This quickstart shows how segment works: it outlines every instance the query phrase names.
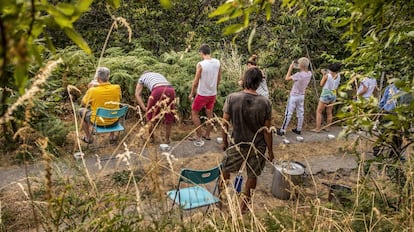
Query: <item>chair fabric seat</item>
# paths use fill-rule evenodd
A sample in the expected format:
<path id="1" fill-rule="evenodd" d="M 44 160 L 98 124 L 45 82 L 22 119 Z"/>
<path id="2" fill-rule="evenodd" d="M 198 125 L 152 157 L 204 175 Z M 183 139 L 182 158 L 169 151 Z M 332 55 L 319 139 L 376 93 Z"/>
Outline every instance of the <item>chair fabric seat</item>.
<path id="1" fill-rule="evenodd" d="M 198 186 L 194 186 L 192 187 L 184 188 L 177 190 L 172 190 L 167 192 L 167 195 L 174 201 L 175 198 L 175 203 L 179 204 L 184 210 L 188 210 L 196 208 L 213 204 L 219 202 L 220 200 L 207 190 L 205 188 Z M 181 194 L 177 197 L 176 194 Z"/>
<path id="2" fill-rule="evenodd" d="M 108 126 L 100 126 L 96 125 L 95 128 L 96 132 L 99 133 L 108 133 L 112 132 L 123 131 L 124 129 L 124 128 L 118 121 L 116 124 Z"/>

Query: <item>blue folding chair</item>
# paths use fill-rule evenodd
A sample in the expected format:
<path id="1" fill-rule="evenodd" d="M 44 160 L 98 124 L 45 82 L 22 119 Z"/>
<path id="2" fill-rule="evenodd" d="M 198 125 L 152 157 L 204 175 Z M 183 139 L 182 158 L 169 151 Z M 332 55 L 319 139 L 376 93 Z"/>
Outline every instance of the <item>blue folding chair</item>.
<path id="1" fill-rule="evenodd" d="M 125 130 L 124 126 L 123 125 L 125 120 L 125 116 L 127 112 L 128 108 L 128 106 L 124 106 L 124 107 L 117 109 L 109 109 L 101 107 L 98 107 L 96 112 L 96 116 L 94 121 L 93 124 L 92 134 L 99 134 L 103 133 L 120 132 Z M 107 126 L 100 126 L 96 123 L 102 120 L 108 119 L 112 119 L 114 118 L 118 118 L 117 122 L 111 125 Z"/>
<path id="2" fill-rule="evenodd" d="M 173 200 L 172 208 L 176 204 L 180 205 L 184 210 L 189 210 L 218 203 L 220 200 L 215 196 L 214 196 L 218 188 L 218 179 L 220 175 L 220 165 L 210 170 L 198 170 L 182 169 L 180 175 L 177 187 L 177 189 L 173 190 L 167 192 L 168 197 Z M 212 194 L 207 189 L 200 186 L 215 181 L 216 179 L 216 183 Z M 182 182 L 193 185 L 192 187 L 180 188 Z"/>

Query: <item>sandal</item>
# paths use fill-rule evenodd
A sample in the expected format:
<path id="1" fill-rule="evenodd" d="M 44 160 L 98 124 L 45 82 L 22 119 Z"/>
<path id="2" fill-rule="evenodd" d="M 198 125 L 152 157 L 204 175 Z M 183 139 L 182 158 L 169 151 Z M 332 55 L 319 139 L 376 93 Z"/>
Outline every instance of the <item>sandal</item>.
<path id="1" fill-rule="evenodd" d="M 196 140 L 198 141 L 194 141 L 194 146 L 198 147 L 202 147 L 204 145 L 204 141 L 202 140 Z"/>
<path id="2" fill-rule="evenodd" d="M 240 208 L 241 214 L 245 214 L 250 212 L 250 210 L 249 206 L 251 202 L 251 198 L 247 196 L 243 193 L 241 195 L 241 204 Z"/>
<path id="3" fill-rule="evenodd" d="M 202 138 L 208 141 L 212 140 L 211 139 L 211 138 L 206 136 L 202 136 Z"/>
<path id="4" fill-rule="evenodd" d="M 196 141 L 197 139 L 195 137 L 191 136 L 187 138 L 187 140 L 192 141 Z"/>
<path id="5" fill-rule="evenodd" d="M 82 141 L 88 144 L 92 144 L 93 142 L 93 140 L 89 139 L 87 138 L 89 137 L 83 136 L 81 139 Z"/>
<path id="6" fill-rule="evenodd" d="M 320 133 L 320 129 L 315 129 L 317 128 L 313 129 L 312 128 L 311 132 L 318 133 Z"/>

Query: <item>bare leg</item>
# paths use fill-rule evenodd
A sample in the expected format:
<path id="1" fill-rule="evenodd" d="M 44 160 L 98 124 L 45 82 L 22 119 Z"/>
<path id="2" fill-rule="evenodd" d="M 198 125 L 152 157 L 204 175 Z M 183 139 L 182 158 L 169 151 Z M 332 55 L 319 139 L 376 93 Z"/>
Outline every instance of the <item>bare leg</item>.
<path id="1" fill-rule="evenodd" d="M 245 197 L 246 197 L 242 203 L 241 208 L 242 212 L 247 209 L 247 205 L 250 201 L 251 197 L 251 191 L 255 189 L 257 184 L 257 178 L 255 177 L 248 177 L 245 185 L 245 189 L 243 193 L 244 193 Z"/>
<path id="2" fill-rule="evenodd" d="M 83 123 L 82 121 L 82 126 L 83 130 L 85 133 L 86 139 L 87 137 L 88 141 L 91 141 L 91 137 L 90 128 L 88 123 L 84 121 Z"/>
<path id="3" fill-rule="evenodd" d="M 327 119 L 327 126 L 330 126 L 331 122 L 332 124 L 333 115 L 332 113 L 333 109 L 333 105 L 330 105 L 326 107 Z"/>
<path id="4" fill-rule="evenodd" d="M 201 139 L 201 128 L 199 128 L 199 127 L 201 123 L 199 116 L 199 111 L 194 111 L 193 109 L 192 114 L 192 119 L 193 123 L 197 129 L 196 131 L 197 139 Z"/>
<path id="5" fill-rule="evenodd" d="M 325 103 L 319 101 L 316 113 L 316 128 L 312 131 L 320 131 L 321 127 L 322 117 L 323 110 L 325 109 Z"/>
<path id="6" fill-rule="evenodd" d="M 206 126 L 206 130 L 205 137 L 210 138 L 210 133 L 212 129 L 212 126 L 210 122 L 208 122 Z M 207 110 L 206 108 L 206 113 L 208 120 L 211 120 L 213 117 L 213 109 Z"/>
<path id="7" fill-rule="evenodd" d="M 230 178 L 230 174 L 229 172 L 221 171 L 221 176 L 219 180 L 218 189 L 219 198 L 222 200 L 225 199 L 223 193 L 227 182 Z"/>
<path id="8" fill-rule="evenodd" d="M 166 136 L 165 134 L 166 143 L 170 143 L 170 137 L 172 125 L 171 123 L 167 123 L 169 124 L 165 124 L 165 126 Z"/>
<path id="9" fill-rule="evenodd" d="M 116 138 L 116 137 L 114 132 L 110 132 L 110 135 L 109 136 L 110 140 L 115 140 Z"/>
<path id="10" fill-rule="evenodd" d="M 148 133 L 149 131 L 150 138 L 150 142 L 153 142 L 154 137 L 154 133 L 153 135 L 154 131 L 153 132 L 154 128 L 154 124 L 151 122 L 149 122 Z"/>

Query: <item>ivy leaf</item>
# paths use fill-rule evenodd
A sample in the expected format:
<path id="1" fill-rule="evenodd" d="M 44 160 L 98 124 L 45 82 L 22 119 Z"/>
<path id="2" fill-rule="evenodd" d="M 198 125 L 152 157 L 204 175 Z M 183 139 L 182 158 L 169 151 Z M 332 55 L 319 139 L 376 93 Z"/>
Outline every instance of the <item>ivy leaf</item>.
<path id="1" fill-rule="evenodd" d="M 266 4 L 265 9 L 266 20 L 269 21 L 271 17 L 271 4 L 274 4 L 272 3 L 270 4 Z"/>
<path id="2" fill-rule="evenodd" d="M 117 8 L 120 6 L 120 0 L 107 0 L 107 1 L 112 7 Z"/>
<path id="3" fill-rule="evenodd" d="M 83 50 L 88 54 L 90 54 L 92 53 L 90 48 L 89 47 L 87 43 L 78 32 L 77 32 L 72 28 L 65 27 L 64 30 L 65 34 L 76 44 Z"/>
<path id="4" fill-rule="evenodd" d="M 56 6 L 58 10 L 62 13 L 67 16 L 71 16 L 75 12 L 75 8 L 72 4 L 66 3 L 60 3 Z"/>
<path id="5" fill-rule="evenodd" d="M 224 35 L 228 35 L 236 33 L 238 33 L 244 29 L 244 24 L 232 24 L 234 25 L 230 25 L 224 28 L 224 32 L 223 30 Z"/>
<path id="6" fill-rule="evenodd" d="M 22 64 L 18 64 L 15 69 L 13 74 L 14 76 L 15 83 L 18 88 L 20 94 L 23 94 L 24 92 L 24 88 L 27 82 L 28 78 L 28 68 L 26 64 L 24 63 Z"/>
<path id="7" fill-rule="evenodd" d="M 170 9 L 172 6 L 172 4 L 170 0 L 160 0 L 160 3 L 162 7 L 166 9 Z"/>
<path id="8" fill-rule="evenodd" d="M 214 17 L 222 15 L 226 15 L 230 13 L 231 12 L 229 12 L 233 5 L 231 2 L 228 2 L 218 7 L 216 10 L 209 14 L 209 17 Z"/>
<path id="9" fill-rule="evenodd" d="M 251 46 L 254 36 L 256 32 L 256 26 L 255 26 L 250 33 L 248 40 L 248 50 L 251 54 Z"/>
<path id="10" fill-rule="evenodd" d="M 88 11 L 91 4 L 92 4 L 93 0 L 79 0 L 78 4 L 77 5 L 77 10 L 80 12 L 86 12 Z"/>

